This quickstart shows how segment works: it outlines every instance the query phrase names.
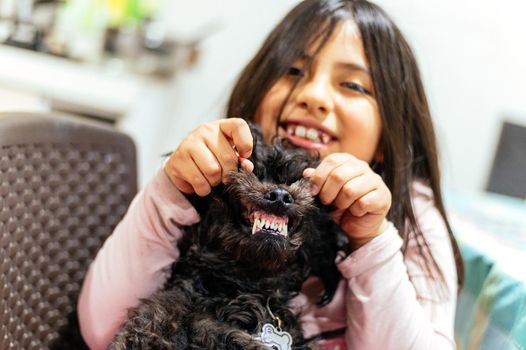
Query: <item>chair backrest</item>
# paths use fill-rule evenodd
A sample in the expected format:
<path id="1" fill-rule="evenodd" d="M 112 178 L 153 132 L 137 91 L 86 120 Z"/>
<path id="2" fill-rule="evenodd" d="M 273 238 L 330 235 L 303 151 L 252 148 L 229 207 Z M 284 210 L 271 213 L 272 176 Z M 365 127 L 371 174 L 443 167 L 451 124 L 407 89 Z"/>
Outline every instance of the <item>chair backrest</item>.
<path id="1" fill-rule="evenodd" d="M 137 189 L 135 145 L 129 137 L 108 127 L 74 118 L 38 115 L 6 114 L 0 117 L 0 349 L 44 349 L 56 347 L 62 336 L 76 331 L 69 329 L 75 321 L 74 311 L 81 284 L 90 263 L 103 242 L 124 214 Z"/>
<path id="2" fill-rule="evenodd" d="M 526 199 L 526 127 L 508 122 L 504 122 L 502 128 L 498 145 L 487 187 L 488 191 L 520 198 Z"/>

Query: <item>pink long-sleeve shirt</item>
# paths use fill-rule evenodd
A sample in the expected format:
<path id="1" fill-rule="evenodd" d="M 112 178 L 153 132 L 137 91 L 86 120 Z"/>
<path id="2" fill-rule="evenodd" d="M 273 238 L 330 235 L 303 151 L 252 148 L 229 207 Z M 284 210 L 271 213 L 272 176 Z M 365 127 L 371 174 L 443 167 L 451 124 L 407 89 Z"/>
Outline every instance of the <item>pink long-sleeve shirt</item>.
<path id="1" fill-rule="evenodd" d="M 392 224 L 381 234 L 337 264 L 343 277 L 331 303 L 321 308 L 315 304 L 320 286 L 318 279 L 310 278 L 306 281 L 300 294 L 291 303 L 291 307 L 300 312 L 306 338 L 322 332 L 346 327 L 345 339 L 348 349 L 358 350 L 455 349 L 453 330 L 457 290 L 456 268 L 451 245 L 444 222 L 434 204 L 431 189 L 416 181 L 412 190 L 412 199 L 418 222 L 445 279 L 447 290 L 447 296 L 437 297 L 436 289 L 440 282 L 429 275 L 420 262 L 422 257 L 415 241 L 410 240 L 405 255 L 401 253 L 402 240 Z M 92 350 L 105 349 L 126 319 L 128 309 L 137 306 L 140 298 L 148 297 L 165 282 L 170 271 L 170 265 L 180 257 L 175 243 L 182 235 L 181 227 L 199 222 L 198 213 L 171 182 L 163 170 L 159 170 L 155 176 L 135 198 L 123 219 L 106 241 L 93 262 L 84 282 L 78 304 L 78 312 L 82 335 Z M 335 341 L 333 349 L 342 349 L 341 342 Z M 330 349 L 332 342 L 326 342 L 324 349 Z"/>

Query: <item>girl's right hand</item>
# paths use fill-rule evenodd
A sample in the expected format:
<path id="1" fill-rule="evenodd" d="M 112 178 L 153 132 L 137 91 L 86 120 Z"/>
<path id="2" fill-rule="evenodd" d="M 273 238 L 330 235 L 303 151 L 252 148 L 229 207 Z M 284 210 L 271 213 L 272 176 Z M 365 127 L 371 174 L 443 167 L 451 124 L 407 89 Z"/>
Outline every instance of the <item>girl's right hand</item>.
<path id="1" fill-rule="evenodd" d="M 253 144 L 252 134 L 246 121 L 239 118 L 229 118 L 207 123 L 200 126 L 186 137 L 164 165 L 164 170 L 176 187 L 182 192 L 188 194 L 195 193 L 200 196 L 205 196 L 211 192 L 211 188 L 226 180 L 226 175 L 231 171 L 237 170 L 239 164 L 248 171 L 253 171 L 253 165 L 247 158 L 251 155 Z"/>

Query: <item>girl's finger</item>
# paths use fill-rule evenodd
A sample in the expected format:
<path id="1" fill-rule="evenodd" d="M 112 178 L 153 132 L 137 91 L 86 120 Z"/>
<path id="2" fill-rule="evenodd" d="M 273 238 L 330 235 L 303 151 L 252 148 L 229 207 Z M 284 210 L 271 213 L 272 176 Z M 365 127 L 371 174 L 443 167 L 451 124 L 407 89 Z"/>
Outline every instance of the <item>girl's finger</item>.
<path id="1" fill-rule="evenodd" d="M 334 206 L 339 209 L 346 209 L 350 207 L 354 202 L 368 193 L 375 190 L 379 185 L 379 184 L 373 174 L 366 173 L 355 177 L 351 179 L 343 185 L 340 191 L 337 195 L 333 202 Z"/>
<path id="2" fill-rule="evenodd" d="M 203 146 L 194 148 L 189 151 L 189 155 L 197 167 L 200 172 L 204 177 L 209 185 L 213 187 L 221 183 L 222 179 L 222 171 L 220 163 L 212 152 L 208 147 Z M 195 184 L 191 181 L 188 181 L 191 182 L 193 186 Z"/>
<path id="3" fill-rule="evenodd" d="M 340 226 L 348 234 L 351 239 L 351 246 L 358 248 L 375 237 L 385 229 L 386 224 L 385 216 L 381 214 L 367 214 L 367 218 L 363 216 L 358 218 L 347 212 L 341 217 Z M 366 219 L 367 223 L 359 222 Z"/>
<path id="4" fill-rule="evenodd" d="M 240 157 L 239 159 L 241 168 L 248 172 L 252 172 L 254 168 L 254 164 L 250 160 Z"/>
<path id="5" fill-rule="evenodd" d="M 254 168 L 254 167 L 253 163 L 249 160 L 244 158 L 239 157 L 239 166 L 243 169 L 248 172 L 252 172 Z M 229 173 L 223 173 L 225 174 L 223 177 L 223 183 L 227 184 L 228 183 L 230 182 L 231 178 L 229 177 Z M 237 173 L 237 168 L 236 171 Z M 232 173 L 231 171 L 230 174 Z"/>
<path id="6" fill-rule="evenodd" d="M 308 178 L 312 177 L 315 172 L 315 169 L 313 168 L 307 168 L 305 169 L 304 169 L 303 173 L 303 177 Z"/>
<path id="7" fill-rule="evenodd" d="M 253 146 L 253 140 L 251 132 L 249 127 L 246 121 L 242 119 L 238 118 L 230 118 L 219 121 L 220 131 L 230 140 L 231 140 L 237 151 L 240 157 L 247 158 L 251 155 Z"/>
<path id="8" fill-rule="evenodd" d="M 328 177 L 323 186 L 320 190 L 319 197 L 323 204 L 328 204 L 332 203 L 343 189 L 346 184 L 356 178 L 364 174 L 365 169 L 359 166 L 354 162 L 348 161 L 333 169 L 328 176 Z"/>
<path id="9" fill-rule="evenodd" d="M 385 194 L 377 189 L 367 193 L 354 202 L 349 208 L 349 212 L 355 217 L 362 217 L 367 214 L 378 215 L 385 215 L 389 208 L 389 203 L 390 202 L 386 201 Z"/>
<path id="10" fill-rule="evenodd" d="M 176 177 L 190 184 L 194 192 L 200 196 L 204 196 L 208 195 L 211 191 L 211 187 L 209 183 L 194 161 L 189 161 L 182 167 L 174 168 L 174 172 Z M 185 169 L 183 171 L 178 169 Z"/>
<path id="11" fill-rule="evenodd" d="M 172 176 L 170 178 L 174 184 L 179 190 L 180 191 L 186 194 L 192 194 L 195 192 L 194 189 L 191 184 L 177 176 Z"/>
<path id="12" fill-rule="evenodd" d="M 313 195 L 317 195 L 323 187 L 329 175 L 333 169 L 341 164 L 347 160 L 351 157 L 349 154 L 340 153 L 336 153 L 328 156 L 318 165 L 314 172 L 310 177 L 312 184 L 312 189 Z"/>
<path id="13" fill-rule="evenodd" d="M 224 135 L 222 133 L 217 137 L 211 137 L 205 138 L 205 142 L 207 147 L 213 154 L 215 158 L 219 162 L 221 175 L 219 174 L 221 181 L 224 181 L 227 174 L 231 171 L 237 170 L 239 160 L 237 155 L 234 149 L 230 143 Z"/>

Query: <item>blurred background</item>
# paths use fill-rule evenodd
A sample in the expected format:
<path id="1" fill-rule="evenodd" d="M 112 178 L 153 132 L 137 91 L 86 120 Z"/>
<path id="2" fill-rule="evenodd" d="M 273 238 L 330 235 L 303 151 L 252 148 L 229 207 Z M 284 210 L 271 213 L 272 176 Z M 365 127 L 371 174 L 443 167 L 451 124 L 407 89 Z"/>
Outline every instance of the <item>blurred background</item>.
<path id="1" fill-rule="evenodd" d="M 270 30 L 299 0 L 0 0 L 0 112 L 58 112 L 101 121 L 131 136 L 137 146 L 139 186 L 143 186 L 162 164 L 164 154 L 174 149 L 186 135 L 198 125 L 224 116 L 225 104 L 239 72 L 255 53 Z M 458 299 L 455 330 L 458 349 L 526 349 L 526 339 L 526 157 L 526 2 L 517 0 L 377 0 L 404 32 L 418 59 L 437 130 L 447 212 L 462 252 L 465 268 L 465 285 Z M 16 170 L 7 161 L 18 162 L 13 156 L 4 156 L 0 171 L 16 181 Z M 14 227 L 7 203 L 2 204 L 2 227 Z M 18 185 L 12 188 L 11 197 L 24 200 Z M 2 182 L 2 201 L 11 187 L 8 182 Z M 33 222 L 32 213 L 25 222 Z M 17 205 L 14 212 L 24 212 Z M 11 238 L 11 230 L 4 235 Z"/>
<path id="2" fill-rule="evenodd" d="M 231 88 L 239 72 L 258 48 L 265 36 L 297 0 L 192 0 L 0 0 L 0 111 L 56 110 L 106 121 L 133 136 L 138 148 L 140 184 L 144 184 L 162 162 L 161 154 L 175 148 L 183 137 L 198 124 L 221 117 Z M 452 190 L 482 190 L 488 187 L 504 121 L 520 127 L 526 125 L 526 28 L 523 17 L 526 12 L 526 3 L 515 0 L 427 0 L 378 0 L 379 4 L 392 16 L 407 37 L 417 56 L 427 90 L 439 138 L 445 187 Z M 524 165 L 526 144 L 518 152 Z"/>

